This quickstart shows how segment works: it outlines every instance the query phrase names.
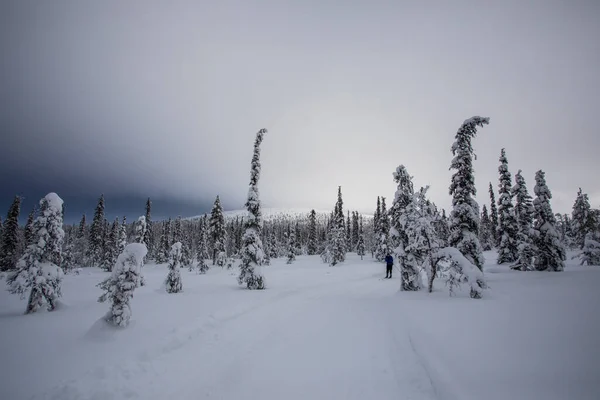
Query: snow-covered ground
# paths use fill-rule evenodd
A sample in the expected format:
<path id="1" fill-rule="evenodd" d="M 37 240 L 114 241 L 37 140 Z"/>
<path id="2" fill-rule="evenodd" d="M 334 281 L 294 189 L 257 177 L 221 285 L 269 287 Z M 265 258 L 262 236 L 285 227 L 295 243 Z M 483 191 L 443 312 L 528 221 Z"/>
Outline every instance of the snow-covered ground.
<path id="1" fill-rule="evenodd" d="M 2 290 L 0 294 L 0 399 L 249 399 L 415 399 L 490 400 L 494 399 L 595 400 L 600 398 L 600 284 L 600 268 L 578 267 L 571 261 L 564 273 L 515 272 L 494 264 L 495 254 L 487 253 L 486 276 L 491 287 L 482 300 L 469 299 L 467 289 L 452 299 L 440 280 L 433 294 L 400 292 L 397 270 L 393 280 L 383 280 L 385 266 L 350 255 L 346 263 L 330 269 L 316 257 L 300 256 L 292 266 L 279 259 L 265 269 L 268 291 L 249 291 L 239 288 L 235 279 L 238 272 L 212 268 L 206 276 L 182 270 L 184 293 L 167 294 L 162 284 L 167 273 L 166 265 L 143 267 L 147 285 L 136 290 L 132 303 L 133 315 L 131 325 L 124 329 L 110 328 L 98 321 L 110 306 L 95 301 L 102 291 L 94 286 L 108 274 L 95 269 L 66 277 L 63 285 L 64 305 L 56 312 L 22 316 L 26 303 Z"/>

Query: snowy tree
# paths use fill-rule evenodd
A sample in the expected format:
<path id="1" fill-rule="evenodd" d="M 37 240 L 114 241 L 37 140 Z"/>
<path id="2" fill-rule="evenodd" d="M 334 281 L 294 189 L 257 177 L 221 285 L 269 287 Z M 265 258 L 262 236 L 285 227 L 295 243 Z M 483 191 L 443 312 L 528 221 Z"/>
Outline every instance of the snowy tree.
<path id="1" fill-rule="evenodd" d="M 114 266 L 113 266 L 111 275 L 98 285 L 105 293 L 100 296 L 98 300 L 100 302 L 111 301 L 111 310 L 106 314 L 105 319 L 110 324 L 121 327 L 127 326 L 131 318 L 131 311 L 130 302 L 133 297 L 134 290 L 140 286 L 142 262 L 147 253 L 147 247 L 142 243 L 133 243 L 126 246 L 124 250 L 118 257 Z"/>
<path id="2" fill-rule="evenodd" d="M 147 225 L 145 216 L 140 216 L 136 222 L 135 224 L 134 233 L 134 242 L 137 243 L 141 243 L 145 244 L 148 249 L 148 247 L 146 242 L 147 234 Z"/>
<path id="3" fill-rule="evenodd" d="M 583 249 L 579 256 L 581 264 L 582 265 L 586 264 L 590 266 L 596 266 L 600 265 L 600 235 L 597 231 L 588 233 L 585 239 Z"/>
<path id="4" fill-rule="evenodd" d="M 288 236 L 287 249 L 287 264 L 289 264 L 293 263 L 296 259 L 296 236 L 294 231 L 291 231 Z"/>
<path id="5" fill-rule="evenodd" d="M 363 222 L 362 217 L 361 217 L 359 222 L 358 235 L 358 239 L 356 249 L 357 249 L 357 253 L 361 258 L 362 261 L 366 249 L 364 237 Z"/>
<path id="6" fill-rule="evenodd" d="M 248 217 L 245 222 L 245 232 L 243 238 L 242 260 L 240 266 L 240 274 L 237 281 L 240 285 L 245 284 L 248 289 L 265 289 L 266 285 L 265 279 L 262 273 L 261 267 L 263 263 L 264 255 L 261 237 L 261 233 L 263 225 L 260 198 L 258 184 L 260 177 L 261 168 L 260 159 L 260 147 L 267 129 L 262 129 L 257 132 L 254 146 L 254 150 L 251 165 L 250 181 L 246 206 L 248 213 Z"/>
<path id="7" fill-rule="evenodd" d="M 98 202 L 90 230 L 89 245 L 89 259 L 92 265 L 93 266 L 97 266 L 102 263 L 104 256 L 103 246 L 104 242 L 104 223 L 105 219 L 104 214 L 104 210 L 105 204 L 103 195 L 101 195 Z"/>
<path id="8" fill-rule="evenodd" d="M 3 225 L 3 230 L 1 251 L 0 266 L 0 271 L 5 271 L 14 270 L 19 259 L 18 251 L 19 243 L 19 227 L 18 222 L 20 211 L 21 197 L 16 195 L 9 209 Z"/>
<path id="9" fill-rule="evenodd" d="M 117 246 L 117 250 L 118 254 L 122 254 L 124 252 L 127 245 L 127 233 L 126 218 L 124 215 L 120 228 Z"/>
<path id="10" fill-rule="evenodd" d="M 165 283 L 166 287 L 166 291 L 169 293 L 178 293 L 182 291 L 182 284 L 180 270 L 182 263 L 182 246 L 181 242 L 177 242 L 172 245 L 169 257 L 170 257 L 168 266 L 169 270 Z"/>
<path id="11" fill-rule="evenodd" d="M 75 240 L 73 253 L 74 261 L 75 265 L 82 266 L 86 265 L 87 244 L 86 225 L 86 217 L 84 213 L 78 227 Z"/>
<path id="12" fill-rule="evenodd" d="M 28 217 L 25 227 L 24 232 L 25 242 L 25 246 L 27 246 L 31 244 L 35 237 L 34 225 L 35 215 L 35 207 L 34 207 L 29 214 Z"/>
<path id="13" fill-rule="evenodd" d="M 493 236 L 491 231 L 492 227 L 492 224 L 489 217 L 486 205 L 484 204 L 482 208 L 482 212 L 480 228 L 480 232 L 479 239 L 481 244 L 484 251 L 490 251 L 493 247 Z"/>
<path id="14" fill-rule="evenodd" d="M 212 209 L 209 222 L 209 231 L 210 243 L 212 255 L 213 265 L 218 265 L 223 267 L 226 255 L 225 245 L 226 241 L 226 230 L 222 207 L 221 205 L 219 196 L 217 196 Z"/>
<path id="15" fill-rule="evenodd" d="M 105 252 L 106 252 L 105 259 L 105 264 L 109 266 L 108 271 L 110 271 L 114 265 L 119 254 L 119 240 L 121 228 L 119 222 L 118 218 L 116 218 L 111 227 L 109 231 L 106 235 Z"/>
<path id="16" fill-rule="evenodd" d="M 146 211 L 145 215 L 146 229 L 144 236 L 144 243 L 146 246 L 148 251 L 147 254 L 153 255 L 154 238 L 153 233 L 151 217 L 151 209 L 152 203 L 150 199 L 151 198 L 147 198 L 146 205 Z"/>
<path id="17" fill-rule="evenodd" d="M 534 269 L 540 271 L 546 270 L 553 271 L 564 271 L 565 250 L 560 241 L 559 235 L 555 228 L 555 217 L 550 204 L 551 193 L 546 184 L 545 175 L 544 171 L 538 170 L 535 177 L 536 183 L 534 190 L 536 197 L 533 203 L 535 211 L 534 230 L 533 235 L 535 248 Z"/>
<path id="18" fill-rule="evenodd" d="M 346 225 L 346 235 L 347 249 L 346 247 L 347 252 L 352 252 L 353 248 L 352 241 L 352 223 L 350 217 L 350 212 L 348 209 L 347 213 L 347 217 L 345 227 Z"/>
<path id="19" fill-rule="evenodd" d="M 162 231 L 159 239 L 158 246 L 156 246 L 156 252 L 155 259 L 158 264 L 164 263 L 168 261 L 168 252 L 165 252 L 165 249 L 170 249 L 169 244 L 168 233 L 169 235 L 168 223 L 165 221 L 163 221 L 162 226 Z"/>
<path id="20" fill-rule="evenodd" d="M 198 261 L 203 260 L 209 258 L 208 245 L 208 230 L 207 219 L 206 214 L 200 224 L 200 230 L 198 235 L 197 252 L 197 257 Z"/>
<path id="21" fill-rule="evenodd" d="M 378 261 L 383 261 L 390 250 L 388 245 L 388 241 L 390 226 L 388 213 L 386 207 L 386 201 L 385 197 L 381 197 L 381 206 L 378 224 L 379 226 L 379 232 L 377 236 L 377 242 L 376 257 Z"/>
<path id="22" fill-rule="evenodd" d="M 67 236 L 65 234 L 66 238 L 63 245 L 62 254 L 62 265 L 60 266 L 65 274 L 66 274 L 73 270 L 76 265 L 74 249 L 74 244 L 71 235 Z"/>
<path id="23" fill-rule="evenodd" d="M 352 215 L 352 231 L 351 229 L 352 234 L 351 247 L 352 250 L 356 250 L 357 245 L 359 240 L 359 216 L 358 212 L 353 212 Z"/>
<path id="24" fill-rule="evenodd" d="M 500 237 L 498 234 L 498 212 L 496 204 L 495 196 L 492 184 L 490 181 L 489 185 L 490 207 L 490 214 L 491 232 L 493 239 L 494 247 L 498 247 L 500 244 Z"/>
<path id="25" fill-rule="evenodd" d="M 534 214 L 534 208 L 532 203 L 532 199 L 528 192 L 525 181 L 522 175 L 522 171 L 520 169 L 515 176 L 516 185 L 512 188 L 512 196 L 516 199 L 515 206 L 515 213 L 518 223 L 517 245 L 518 249 L 518 257 L 517 262 L 510 267 L 516 270 L 527 271 L 533 269 L 533 257 L 534 255 L 532 226 Z"/>
<path id="26" fill-rule="evenodd" d="M 408 173 L 404 165 L 399 165 L 393 174 L 394 180 L 397 185 L 397 188 L 391 210 L 392 222 L 391 220 L 390 241 L 392 244 L 393 250 L 399 261 L 401 273 L 401 290 L 406 291 L 415 291 L 420 289 L 419 274 L 419 267 L 422 262 L 421 255 L 416 253 L 420 250 L 412 246 L 416 238 L 410 236 L 419 231 L 413 231 L 419 219 L 414 201 L 414 192 L 412 178 Z"/>
<path id="27" fill-rule="evenodd" d="M 589 233 L 594 232 L 597 228 L 596 226 L 598 222 L 595 218 L 595 214 L 591 212 L 591 208 L 588 195 L 582 192 L 581 188 L 579 188 L 576 200 L 573 206 L 571 228 L 575 244 L 579 249 L 583 249 L 587 237 Z"/>
<path id="28" fill-rule="evenodd" d="M 500 239 L 498 250 L 497 264 L 511 263 L 517 260 L 518 256 L 517 241 L 518 225 L 515 217 L 511 194 L 512 182 L 511 174 L 508 170 L 508 162 L 506 156 L 505 149 L 501 149 L 500 161 L 500 165 L 498 169 L 500 177 L 499 180 L 499 187 L 498 210 L 499 215 L 498 226 L 498 235 Z"/>
<path id="29" fill-rule="evenodd" d="M 110 226 L 107 220 L 105 219 L 103 224 L 102 243 L 101 249 L 102 255 L 99 267 L 105 270 L 110 272 L 114 264 L 113 253 L 112 248 L 113 243 L 111 236 L 111 231 Z"/>
<path id="30" fill-rule="evenodd" d="M 317 253 L 318 240 L 317 233 L 316 213 L 314 209 L 309 213 L 309 234 L 308 251 L 308 255 L 313 255 Z"/>
<path id="31" fill-rule="evenodd" d="M 7 280 L 10 292 L 25 297 L 25 293 L 29 290 L 29 298 L 26 313 L 35 312 L 45 306 L 50 312 L 56 308 L 58 299 L 61 295 L 61 285 L 63 272 L 60 267 L 62 260 L 62 246 L 64 238 L 62 215 L 63 200 L 55 193 L 50 193 L 40 200 L 40 212 L 34 223 L 35 239 L 27 248 L 24 254 L 17 263 L 17 269 L 9 274 Z"/>
<path id="32" fill-rule="evenodd" d="M 330 264 L 334 266 L 341 262 L 345 261 L 347 244 L 346 237 L 346 231 L 344 225 L 343 202 L 342 198 L 341 185 L 338 189 L 338 198 L 335 206 L 332 226 L 331 260 Z"/>
<path id="33" fill-rule="evenodd" d="M 476 116 L 464 121 L 457 133 L 451 149 L 454 157 L 451 163 L 451 168 L 456 170 L 452 177 L 450 188 L 450 193 L 453 197 L 453 208 L 450 218 L 450 235 L 448 239 L 450 246 L 456 248 L 472 263 L 482 270 L 484 262 L 482 251 L 478 236 L 479 232 L 479 207 L 473 197 L 476 193 L 473 165 L 474 152 L 471 142 L 476 135 L 478 126 L 489 124 L 489 119 Z"/>
<path id="34" fill-rule="evenodd" d="M 458 249 L 451 247 L 447 247 L 437 250 L 433 255 L 433 264 L 438 265 L 442 259 L 448 261 L 446 271 L 447 281 L 446 283 L 449 287 L 451 297 L 454 293 L 454 288 L 460 284 L 467 283 L 470 289 L 470 297 L 476 299 L 481 299 L 483 294 L 483 289 L 487 289 L 487 284 L 480 269 L 464 256 Z"/>

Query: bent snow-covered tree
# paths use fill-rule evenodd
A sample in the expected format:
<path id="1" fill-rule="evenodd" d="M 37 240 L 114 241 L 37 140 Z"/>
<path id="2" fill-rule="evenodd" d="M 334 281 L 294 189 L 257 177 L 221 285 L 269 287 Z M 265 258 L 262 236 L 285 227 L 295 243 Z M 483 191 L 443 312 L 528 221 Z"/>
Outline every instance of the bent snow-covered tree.
<path id="1" fill-rule="evenodd" d="M 181 242 L 176 242 L 178 243 L 173 244 L 171 248 L 168 267 L 169 271 L 165 283 L 167 293 L 178 293 L 182 291 L 182 282 L 181 278 L 180 269 L 182 265 L 182 246 Z"/>
<path id="2" fill-rule="evenodd" d="M 261 168 L 260 159 L 260 147 L 267 129 L 262 129 L 257 132 L 254 146 L 254 150 L 251 165 L 250 181 L 246 206 L 248 212 L 248 216 L 244 223 L 245 225 L 245 232 L 243 236 L 243 241 L 242 258 L 240 266 L 240 274 L 237 281 L 240 285 L 245 284 L 248 289 L 255 290 L 260 290 L 265 289 L 266 285 L 265 279 L 262 273 L 262 268 L 264 257 L 264 253 L 261 238 L 262 228 L 263 224 L 259 191 L 258 184 L 260 177 Z"/>
<path id="3" fill-rule="evenodd" d="M 111 324 L 117 326 L 124 327 L 128 325 L 132 314 L 130 304 L 135 289 L 140 286 L 141 280 L 141 269 L 143 260 L 147 253 L 147 249 L 144 243 L 133 243 L 126 246 L 122 253 L 119 255 L 115 264 L 112 269 L 112 274 L 97 286 L 106 292 L 100 296 L 98 300 L 100 302 L 111 301 L 111 310 L 105 315 L 105 320 Z"/>
<path id="4" fill-rule="evenodd" d="M 476 116 L 465 121 L 457 132 L 454 143 L 451 149 L 454 156 L 450 169 L 455 169 L 449 190 L 453 198 L 452 202 L 453 208 L 450 217 L 450 234 L 448 240 L 451 247 L 455 247 L 472 263 L 482 270 L 484 262 L 481 246 L 479 240 L 479 204 L 472 198 L 476 193 L 473 165 L 474 152 L 471 142 L 476 135 L 478 127 L 489 124 L 489 118 Z"/>
<path id="5" fill-rule="evenodd" d="M 444 260 L 449 261 L 449 265 L 447 269 L 447 284 L 449 287 L 451 297 L 454 293 L 454 288 L 463 283 L 468 283 L 470 290 L 470 297 L 476 299 L 482 298 L 483 290 L 487 288 L 487 284 L 481 271 L 465 257 L 456 248 L 448 247 L 437 250 L 433 255 L 434 263 L 438 264 L 440 260 Z"/>
<path id="6" fill-rule="evenodd" d="M 62 247 L 64 238 L 62 209 L 64 201 L 55 193 L 50 193 L 40 200 L 40 212 L 34 223 L 34 240 L 26 249 L 24 254 L 17 263 L 17 269 L 8 275 L 7 282 L 10 292 L 25 297 L 25 293 L 29 290 L 29 298 L 26 313 L 36 312 L 45 306 L 50 312 L 56 308 L 58 298 L 61 296 L 61 285 L 63 274 L 61 267 Z"/>
<path id="7" fill-rule="evenodd" d="M 550 203 L 552 196 L 550 191 L 546 184 L 545 173 L 541 170 L 537 172 L 535 177 L 536 183 L 534 190 L 536 197 L 533 203 L 535 210 L 534 233 L 535 255 L 534 268 L 538 271 L 548 270 L 551 271 L 563 271 L 566 257 L 565 249 L 560 241 L 560 236 L 558 232 L 555 228 L 555 218 Z"/>

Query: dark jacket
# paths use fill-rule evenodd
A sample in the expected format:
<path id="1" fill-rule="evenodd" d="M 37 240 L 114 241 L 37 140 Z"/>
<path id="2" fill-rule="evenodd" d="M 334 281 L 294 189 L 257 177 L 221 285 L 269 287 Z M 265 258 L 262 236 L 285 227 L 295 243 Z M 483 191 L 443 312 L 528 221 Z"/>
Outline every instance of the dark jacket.
<path id="1" fill-rule="evenodd" d="M 393 259 L 391 255 L 388 255 L 387 257 L 386 255 L 385 262 L 388 264 L 393 264 Z"/>

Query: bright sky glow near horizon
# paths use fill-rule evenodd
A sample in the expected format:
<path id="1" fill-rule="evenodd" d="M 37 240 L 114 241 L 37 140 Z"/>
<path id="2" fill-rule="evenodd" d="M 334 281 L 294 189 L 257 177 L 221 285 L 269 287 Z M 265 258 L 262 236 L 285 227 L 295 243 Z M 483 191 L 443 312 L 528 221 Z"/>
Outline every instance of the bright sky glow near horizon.
<path id="1" fill-rule="evenodd" d="M 521 168 L 532 194 L 535 170 L 544 169 L 556 212 L 570 212 L 579 186 L 589 194 L 593 207 L 600 207 L 600 132 L 596 119 L 600 105 L 600 2 L 594 1 L 357 1 L 99 1 L 51 1 L 6 1 L 0 7 L 0 131 L 3 139 L 0 172 L 2 217 L 14 194 L 24 193 L 37 199 L 54 190 L 65 200 L 67 210 L 92 212 L 99 193 L 122 199 L 112 204 L 114 214 L 133 208 L 142 210 L 145 196 L 170 204 L 160 212 L 166 215 L 194 215 L 207 210 L 218 193 L 227 209 L 242 208 L 246 197 L 254 134 L 261 128 L 268 128 L 262 147 L 261 193 L 264 206 L 328 209 L 335 205 L 337 186 L 342 185 L 346 207 L 372 213 L 378 195 L 386 196 L 390 205 L 395 189 L 391 173 L 402 163 L 414 177 L 415 186 L 431 185 L 430 199 L 449 210 L 450 148 L 461 122 L 474 115 L 490 116 L 490 125 L 480 129 L 475 141 L 477 201 L 488 205 L 487 183 L 498 186 L 498 159 L 502 146 L 506 149 L 512 176 Z"/>

